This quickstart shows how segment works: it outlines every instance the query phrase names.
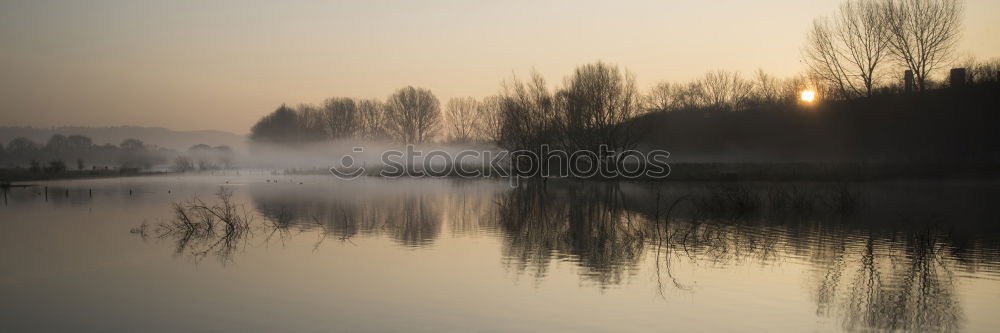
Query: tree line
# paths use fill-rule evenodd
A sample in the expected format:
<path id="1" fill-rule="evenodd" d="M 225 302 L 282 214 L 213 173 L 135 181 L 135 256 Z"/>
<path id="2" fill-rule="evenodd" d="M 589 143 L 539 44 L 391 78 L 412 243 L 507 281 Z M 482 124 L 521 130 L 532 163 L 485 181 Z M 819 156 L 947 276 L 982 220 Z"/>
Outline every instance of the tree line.
<path id="1" fill-rule="evenodd" d="M 260 119 L 251 129 L 250 139 L 254 143 L 289 144 L 300 144 L 333 139 L 352 138 L 361 138 L 371 140 L 391 139 L 404 143 L 421 143 L 429 140 L 437 133 L 442 118 L 438 99 L 429 90 L 410 86 L 398 90 L 383 101 L 376 99 L 356 99 L 345 97 L 329 98 L 320 105 L 302 104 L 296 107 L 282 105 L 273 112 Z"/>
<path id="2" fill-rule="evenodd" d="M 913 88 L 918 91 L 925 91 L 933 86 L 931 79 L 934 73 L 955 60 L 956 47 L 961 34 L 964 3 L 960 0 L 849 0 L 842 3 L 833 15 L 816 19 L 809 33 L 803 55 L 811 74 L 824 84 L 829 92 L 838 98 L 872 97 L 880 88 L 899 81 L 886 78 L 899 78 L 894 74 L 908 69 L 913 75 Z M 1000 61 L 995 59 L 982 63 L 967 59 L 963 64 L 973 81 L 995 80 Z"/>
<path id="3" fill-rule="evenodd" d="M 15 138 L 5 145 L 0 142 L 0 168 L 26 168 L 32 172 L 57 173 L 70 170 L 85 171 L 109 170 L 134 171 L 149 169 L 159 165 L 166 165 L 172 163 L 171 167 L 177 171 L 208 170 L 234 167 L 236 155 L 230 147 L 223 145 L 213 147 L 205 144 L 194 145 L 184 153 L 150 144 L 137 139 L 125 139 L 119 144 L 95 144 L 91 138 L 83 135 L 72 135 L 54 134 L 43 145 L 23 137 Z"/>
<path id="4" fill-rule="evenodd" d="M 470 97 L 452 98 L 442 105 L 430 90 L 413 87 L 401 88 L 383 100 L 373 99 L 331 98 L 319 105 L 281 106 L 252 127 L 250 138 L 253 143 L 299 144 L 344 138 L 420 143 L 429 141 L 492 144 L 507 150 L 537 150 L 544 144 L 556 149 L 595 151 L 601 144 L 617 151 L 636 147 L 650 126 L 634 126 L 640 116 L 653 113 L 693 112 L 706 115 L 740 111 L 785 110 L 799 102 L 800 93 L 806 90 L 817 91 L 824 101 L 833 102 L 901 93 L 902 69 L 913 72 L 915 89 L 922 92 L 941 85 L 932 80 L 938 71 L 953 60 L 964 8 L 960 0 L 846 0 L 833 16 L 816 19 L 808 34 L 802 56 L 808 68 L 805 73 L 787 78 L 779 78 L 759 70 L 748 77 L 736 71 L 715 70 L 689 82 L 660 82 L 642 93 L 637 86 L 634 74 L 613 64 L 598 62 L 579 66 L 554 89 L 539 73 L 533 71 L 527 79 L 513 78 L 503 81 L 497 94 L 480 99 Z M 996 82 L 999 59 L 982 62 L 969 59 L 963 63 L 971 83 Z"/>

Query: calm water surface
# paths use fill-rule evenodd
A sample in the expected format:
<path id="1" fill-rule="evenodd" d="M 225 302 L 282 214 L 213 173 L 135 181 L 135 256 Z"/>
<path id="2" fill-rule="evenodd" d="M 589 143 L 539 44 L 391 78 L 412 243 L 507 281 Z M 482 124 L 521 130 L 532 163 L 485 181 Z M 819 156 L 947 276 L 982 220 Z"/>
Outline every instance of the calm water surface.
<path id="1" fill-rule="evenodd" d="M 727 184 L 669 183 L 664 186 L 563 181 L 528 183 L 514 190 L 501 181 L 363 179 L 346 182 L 320 176 L 230 175 L 152 177 L 46 182 L 37 187 L 9 189 L 0 213 L 0 331 L 149 332 L 206 331 L 272 332 L 385 331 L 738 331 L 742 332 L 939 331 L 995 332 L 1000 326 L 1000 184 L 993 182 L 892 182 L 861 184 Z M 172 233 L 165 227 L 176 221 L 172 205 L 198 198 L 212 205 L 221 186 L 234 190 L 233 201 L 252 215 L 251 230 L 241 235 Z"/>

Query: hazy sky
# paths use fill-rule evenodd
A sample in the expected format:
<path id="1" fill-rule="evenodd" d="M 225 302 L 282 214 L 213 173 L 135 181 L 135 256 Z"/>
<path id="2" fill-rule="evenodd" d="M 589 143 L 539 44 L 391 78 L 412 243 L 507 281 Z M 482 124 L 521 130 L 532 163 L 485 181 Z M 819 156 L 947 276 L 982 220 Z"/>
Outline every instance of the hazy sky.
<path id="1" fill-rule="evenodd" d="M 450 97 L 469 96 L 481 97 L 497 92 L 501 80 L 536 69 L 555 85 L 577 65 L 599 60 L 621 65 L 636 73 L 643 89 L 660 80 L 685 81 L 719 68 L 751 72 L 759 68 L 782 77 L 801 71 L 800 52 L 808 26 L 815 17 L 832 13 L 840 0 L 704 1 L 279 1 L 84 1 L 0 0 L 0 126 L 118 125 L 160 126 L 176 129 L 221 129 L 243 134 L 260 117 L 282 104 L 315 103 L 334 96 L 383 98 L 399 87 L 412 85 L 430 88 L 443 103 Z M 983 58 L 1000 56 L 1000 0 L 967 0 L 964 36 L 959 50 Z"/>

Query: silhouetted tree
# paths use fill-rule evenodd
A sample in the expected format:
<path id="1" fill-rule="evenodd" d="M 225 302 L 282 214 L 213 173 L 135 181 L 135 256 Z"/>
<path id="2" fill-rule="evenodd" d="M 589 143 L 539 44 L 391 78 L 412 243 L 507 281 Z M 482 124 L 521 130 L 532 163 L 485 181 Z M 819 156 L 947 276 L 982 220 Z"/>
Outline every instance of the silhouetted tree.
<path id="1" fill-rule="evenodd" d="M 474 135 L 478 140 L 485 142 L 491 142 L 496 143 L 501 136 L 502 122 L 502 114 L 500 109 L 502 102 L 502 97 L 498 96 L 490 96 L 485 98 L 477 105 L 475 117 L 478 119 Z"/>
<path id="2" fill-rule="evenodd" d="M 357 120 L 359 129 L 358 134 L 365 139 L 372 140 L 385 138 L 387 134 L 384 128 L 385 116 L 385 106 L 381 101 L 374 99 L 365 99 L 357 102 Z"/>
<path id="3" fill-rule="evenodd" d="M 385 127 L 390 135 L 395 139 L 404 143 L 420 143 L 431 139 L 438 129 L 441 116 L 439 102 L 430 90 L 410 86 L 400 89 L 389 97 L 386 103 L 386 112 Z"/>
<path id="4" fill-rule="evenodd" d="M 848 0 L 840 5 L 839 9 L 832 19 L 820 18 L 813 21 L 813 28 L 809 33 L 805 56 L 806 63 L 814 74 L 835 88 L 841 97 L 872 96 L 874 87 L 881 74 L 880 65 L 885 57 L 890 51 L 890 35 L 884 20 L 884 2 L 873 0 Z"/>
<path id="5" fill-rule="evenodd" d="M 446 115 L 449 140 L 457 142 L 468 142 L 473 140 L 477 126 L 479 103 L 472 97 L 464 98 L 453 98 L 448 101 L 446 108 Z"/>
<path id="6" fill-rule="evenodd" d="M 500 135 L 497 139 L 497 143 L 500 147 L 510 150 L 538 150 L 542 144 L 553 144 L 557 140 L 556 114 L 554 108 L 554 98 L 546 87 L 544 78 L 539 73 L 533 72 L 531 81 L 527 83 L 520 81 L 515 78 L 510 82 L 503 83 L 503 88 L 499 100 Z"/>
<path id="7" fill-rule="evenodd" d="M 616 66 L 598 62 L 577 67 L 573 75 L 567 79 L 566 87 L 558 93 L 558 113 L 560 129 L 566 146 L 572 149 L 581 149 L 597 151 L 599 145 L 607 145 L 613 150 L 618 151 L 634 147 L 637 138 L 634 131 L 629 128 L 627 122 L 642 111 L 640 96 L 635 85 L 635 76 L 627 71 L 622 71 Z"/>
<path id="8" fill-rule="evenodd" d="M 997 74 L 1000 74 L 1000 58 L 995 57 L 981 62 L 972 56 L 964 58 L 958 67 L 967 69 L 968 82 L 973 83 L 996 82 L 1000 79 Z"/>
<path id="9" fill-rule="evenodd" d="M 38 153 L 39 148 L 38 144 L 26 138 L 22 137 L 18 137 L 9 142 L 7 146 L 7 152 L 13 156 L 30 157 Z"/>
<path id="10" fill-rule="evenodd" d="M 733 72 L 722 70 L 716 70 L 706 74 L 702 80 L 701 85 L 705 100 L 708 106 L 717 110 L 729 111 L 742 110 L 746 105 L 752 90 L 752 83 L 746 80 L 737 72 Z"/>
<path id="11" fill-rule="evenodd" d="M 89 137 L 81 135 L 71 135 L 67 137 L 69 150 L 70 149 L 78 151 L 91 149 L 94 145 L 92 141 Z"/>
<path id="12" fill-rule="evenodd" d="M 146 146 L 143 141 L 136 139 L 126 139 L 119 145 L 121 149 L 129 151 L 138 151 L 145 150 Z"/>
<path id="13" fill-rule="evenodd" d="M 321 110 L 322 114 L 322 118 L 327 130 L 328 135 L 333 139 L 344 138 L 353 136 L 358 130 L 358 123 L 357 106 L 353 99 L 349 98 L 330 98 L 324 102 Z"/>
<path id="14" fill-rule="evenodd" d="M 325 118 L 324 111 L 321 107 L 311 104 L 299 104 L 294 110 L 298 113 L 298 119 L 297 117 L 299 132 L 298 139 L 301 143 L 318 142 L 329 139 L 330 135 L 327 131 L 327 123 Z"/>
<path id="15" fill-rule="evenodd" d="M 318 112 L 308 107 L 305 108 L 305 116 L 302 116 L 293 109 L 283 104 L 273 112 L 267 115 L 257 122 L 251 129 L 250 139 L 256 143 L 289 144 L 299 144 L 317 140 L 317 134 L 321 137 L 325 136 L 323 128 L 318 116 Z"/>
<path id="16" fill-rule="evenodd" d="M 650 111 L 665 111 L 690 110 L 704 108 L 706 104 L 703 88 L 703 84 L 699 81 L 694 81 L 686 83 L 671 83 L 663 81 L 655 85 L 646 96 L 646 108 Z"/>
<path id="17" fill-rule="evenodd" d="M 759 68 L 754 77 L 754 81 L 752 84 L 753 89 L 750 97 L 751 103 L 758 105 L 770 105 L 778 103 L 781 101 L 782 82 L 760 69 Z"/>
<path id="18" fill-rule="evenodd" d="M 890 50 L 900 64 L 913 72 L 916 88 L 920 91 L 926 90 L 927 77 L 950 61 L 960 36 L 962 15 L 965 9 L 962 0 L 886 0 L 883 7 L 883 21 L 889 32 Z"/>
<path id="19" fill-rule="evenodd" d="M 670 83 L 665 81 L 661 81 L 652 87 L 645 97 L 645 105 L 650 112 L 663 111 L 671 111 L 676 110 L 675 86 Z"/>

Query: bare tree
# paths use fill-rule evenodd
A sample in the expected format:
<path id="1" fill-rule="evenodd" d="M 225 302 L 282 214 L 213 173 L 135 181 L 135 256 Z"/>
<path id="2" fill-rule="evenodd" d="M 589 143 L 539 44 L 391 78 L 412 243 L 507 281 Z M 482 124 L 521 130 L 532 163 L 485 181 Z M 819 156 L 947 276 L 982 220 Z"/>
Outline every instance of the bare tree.
<path id="1" fill-rule="evenodd" d="M 812 30 L 808 33 L 808 40 L 804 55 L 806 62 L 812 73 L 828 84 L 836 88 L 838 94 L 845 98 L 861 96 L 871 96 L 881 73 L 879 66 L 889 52 L 890 43 L 889 32 L 884 22 L 884 2 L 872 0 L 849 0 L 842 4 L 832 19 L 821 18 L 814 21 Z"/>
<path id="2" fill-rule="evenodd" d="M 474 133 L 477 127 L 477 116 L 479 103 L 475 98 L 469 97 L 463 98 L 453 98 L 449 100 L 446 106 L 446 118 L 450 140 L 457 142 L 468 142 L 474 140 Z"/>
<path id="3" fill-rule="evenodd" d="M 490 142 L 497 143 L 501 136 L 502 122 L 502 117 L 501 108 L 503 97 L 498 95 L 485 97 L 477 106 L 476 111 L 476 116 L 479 120 L 476 125 L 475 137 L 479 140 L 486 142 Z"/>
<path id="4" fill-rule="evenodd" d="M 353 99 L 349 98 L 329 98 L 323 104 L 321 111 L 322 119 L 328 134 L 333 139 L 343 138 L 352 136 L 358 131 L 357 110 L 357 106 Z"/>
<path id="5" fill-rule="evenodd" d="M 961 31 L 961 20 L 964 10 L 964 6 L 962 0 L 885 0 L 882 12 L 883 21 L 889 32 L 891 51 L 899 63 L 913 72 L 916 87 L 919 92 L 925 90 L 928 77 L 936 70 L 945 65 L 953 56 Z"/>
<path id="6" fill-rule="evenodd" d="M 683 109 L 696 109 L 705 107 L 707 103 L 707 99 L 701 82 L 693 81 L 681 86 L 676 86 L 675 102 L 678 108 Z"/>
<path id="7" fill-rule="evenodd" d="M 661 82 L 652 87 L 644 98 L 645 106 L 648 112 L 659 111 L 666 111 L 691 110 L 703 108 L 707 106 L 707 101 L 703 83 L 699 80 L 685 83 L 679 83 Z"/>
<path id="8" fill-rule="evenodd" d="M 526 149 L 537 150 L 543 144 L 551 144 L 555 139 L 554 130 L 556 119 L 554 111 L 554 99 L 551 93 L 546 87 L 545 79 L 537 72 L 533 72 L 531 83 L 526 83 L 515 78 L 509 82 L 504 82 L 498 105 L 499 129 L 496 142 L 500 146 L 511 151 Z"/>
<path id="9" fill-rule="evenodd" d="M 752 91 L 752 82 L 746 80 L 737 72 L 733 72 L 722 70 L 716 70 L 706 74 L 702 81 L 701 87 L 708 106 L 721 110 L 739 110 L 744 107 Z"/>
<path id="10" fill-rule="evenodd" d="M 759 105 L 772 104 L 779 102 L 781 93 L 781 82 L 777 79 L 763 71 L 762 69 L 758 69 L 753 79 L 753 89 L 751 98 L 752 102 Z"/>
<path id="11" fill-rule="evenodd" d="M 809 89 L 816 90 L 820 90 L 815 84 L 816 79 L 812 78 L 808 75 L 798 75 L 782 80 L 779 85 L 779 101 L 786 103 L 794 103 L 800 99 L 800 93 L 804 90 Z"/>
<path id="12" fill-rule="evenodd" d="M 326 140 L 330 135 L 326 131 L 326 125 L 324 113 L 322 109 L 314 104 L 300 104 L 294 109 L 298 114 L 298 129 L 295 134 L 290 133 L 288 134 L 297 136 L 302 142 L 314 142 Z"/>
<path id="13" fill-rule="evenodd" d="M 664 81 L 658 83 L 650 89 L 649 93 L 645 97 L 646 106 L 649 112 L 666 111 L 671 111 L 675 110 L 677 101 L 676 96 L 677 87 L 668 82 Z"/>
<path id="14" fill-rule="evenodd" d="M 430 90 L 410 86 L 400 89 L 388 98 L 386 105 L 386 131 L 397 140 L 404 143 L 420 143 L 431 139 L 438 129 L 441 116 L 439 102 Z"/>
<path id="15" fill-rule="evenodd" d="M 1000 73 L 1000 58 L 996 57 L 981 61 L 977 60 L 974 56 L 969 55 L 965 57 L 959 62 L 958 67 L 966 68 L 969 82 L 976 83 L 995 81 L 1000 80 L 997 73 Z"/>
<path id="16" fill-rule="evenodd" d="M 383 103 L 376 99 L 365 99 L 357 102 L 357 121 L 359 125 L 359 133 L 364 139 L 373 140 L 384 138 L 386 135 L 383 125 L 385 118 L 385 108 Z"/>
<path id="17" fill-rule="evenodd" d="M 620 70 L 617 66 L 598 62 L 577 67 L 573 75 L 566 80 L 566 85 L 558 94 L 558 114 L 560 118 L 561 131 L 568 147 L 578 149 L 597 151 L 599 145 L 606 145 L 615 150 L 629 149 L 635 145 L 635 133 L 627 127 L 627 122 L 642 112 L 642 102 L 635 84 L 635 76 L 629 72 Z"/>

